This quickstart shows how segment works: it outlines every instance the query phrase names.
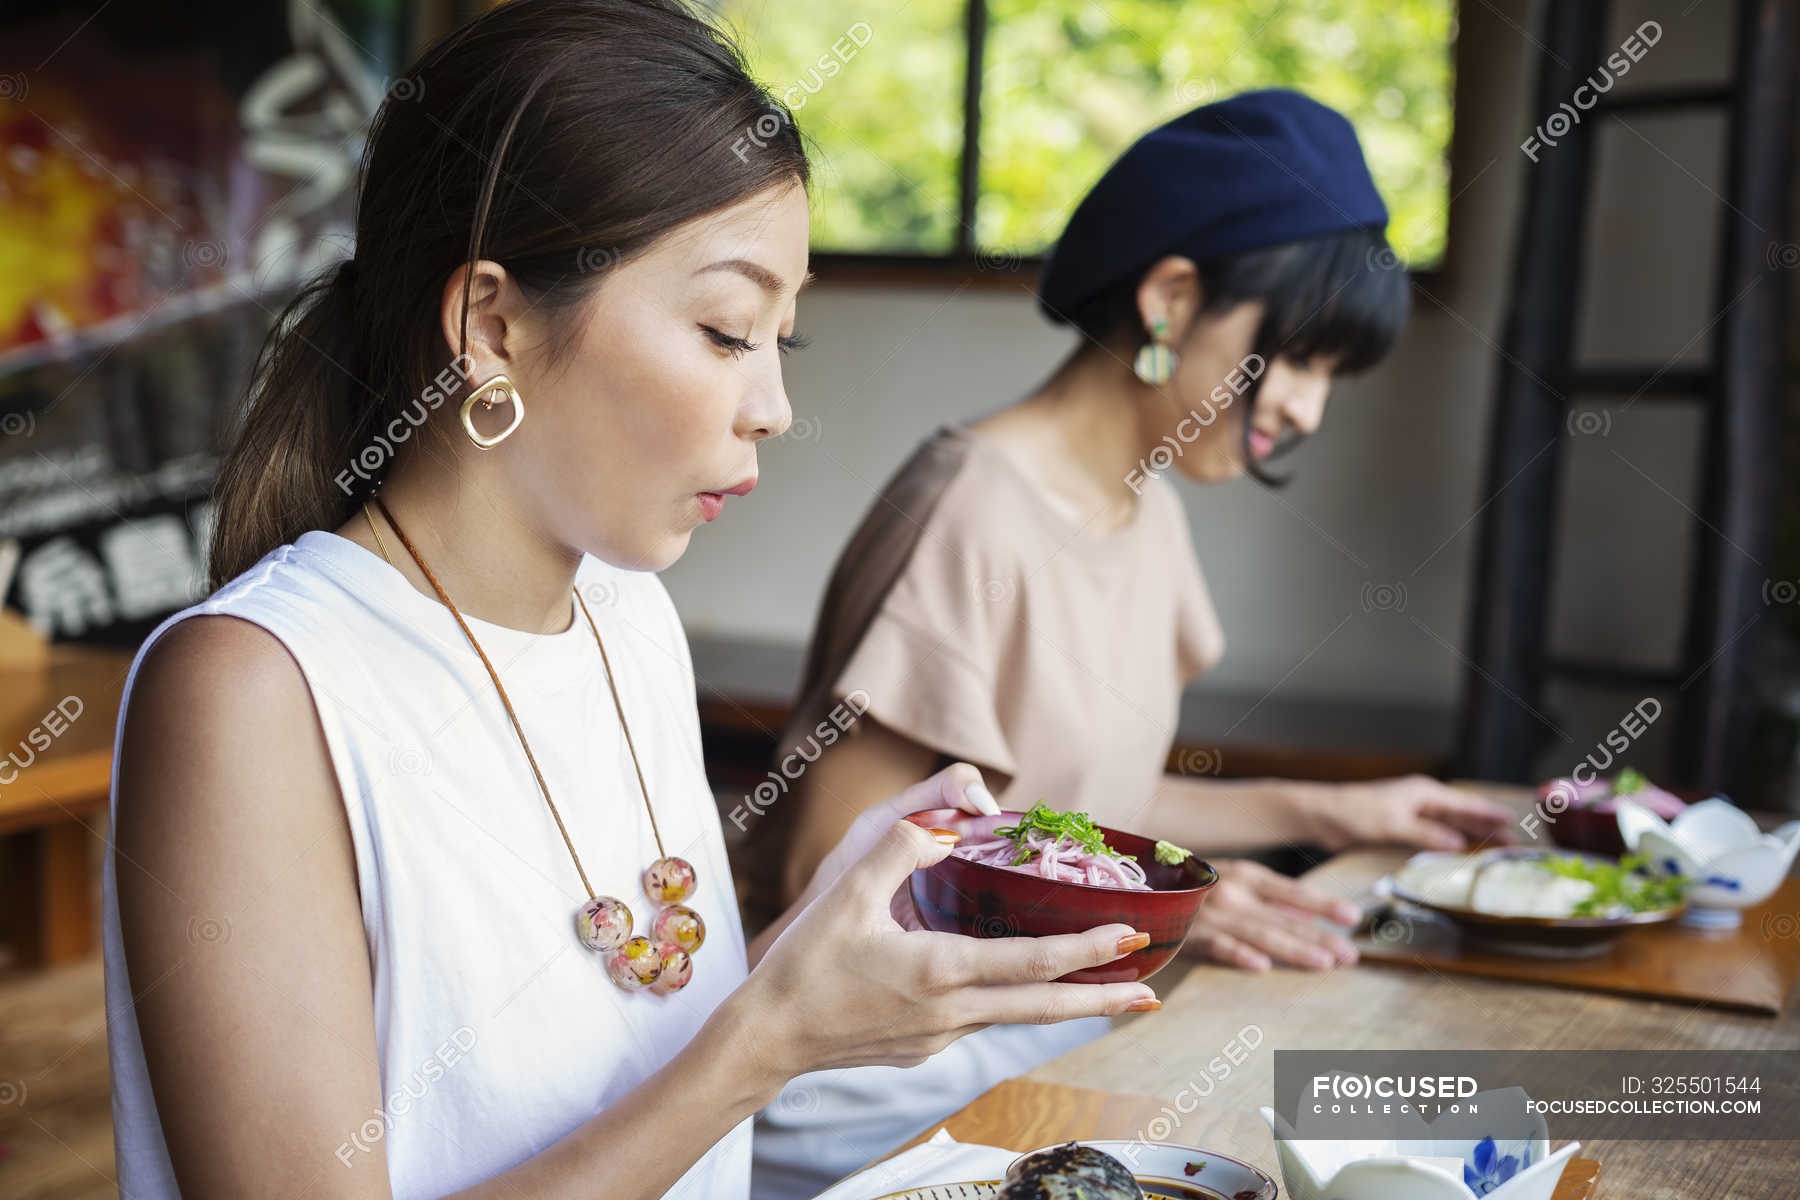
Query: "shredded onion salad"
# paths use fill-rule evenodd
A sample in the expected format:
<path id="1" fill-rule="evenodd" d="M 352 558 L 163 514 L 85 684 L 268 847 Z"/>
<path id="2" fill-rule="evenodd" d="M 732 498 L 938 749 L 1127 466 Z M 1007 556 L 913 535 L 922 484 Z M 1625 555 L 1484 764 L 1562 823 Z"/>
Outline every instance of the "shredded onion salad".
<path id="1" fill-rule="evenodd" d="M 1129 890 L 1152 890 L 1141 865 L 1135 859 L 1113 850 L 1085 812 L 1056 812 L 1039 801 L 1015 825 L 995 828 L 991 839 L 958 845 L 951 854 L 973 862 L 1039 875 L 1056 881 Z M 1158 847 L 1158 860 L 1164 862 L 1162 845 Z"/>

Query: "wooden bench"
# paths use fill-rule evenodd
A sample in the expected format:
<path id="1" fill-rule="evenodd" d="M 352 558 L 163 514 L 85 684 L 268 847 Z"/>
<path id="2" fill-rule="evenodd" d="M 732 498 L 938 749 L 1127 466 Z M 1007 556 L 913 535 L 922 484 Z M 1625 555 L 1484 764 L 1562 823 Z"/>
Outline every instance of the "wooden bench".
<path id="1" fill-rule="evenodd" d="M 1201 683 L 1184 694 L 1177 735 L 1167 768 L 1172 772 L 1237 778 L 1264 777 L 1327 780 L 1373 779 L 1416 772 L 1438 774 L 1446 767 L 1453 736 L 1453 711 L 1448 707 L 1395 702 L 1341 701 L 1223 691 Z M 766 773 L 803 669 L 804 651 L 798 645 L 696 634 L 691 640 L 707 764 L 716 791 L 752 788 Z"/>
<path id="2" fill-rule="evenodd" d="M 54 965 L 80 959 L 93 950 L 98 923 L 99 865 L 107 831 L 112 752 L 120 700 L 133 653 L 123 650 L 60 645 L 51 647 L 44 665 L 0 668 L 0 940 L 18 966 Z M 30 741 L 34 731 L 49 743 L 41 750 Z"/>

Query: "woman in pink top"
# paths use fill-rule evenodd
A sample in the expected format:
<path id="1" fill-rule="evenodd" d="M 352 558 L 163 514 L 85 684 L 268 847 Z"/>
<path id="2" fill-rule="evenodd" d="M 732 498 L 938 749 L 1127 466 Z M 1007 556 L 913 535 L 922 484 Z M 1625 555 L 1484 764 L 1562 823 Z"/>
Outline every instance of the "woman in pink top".
<path id="1" fill-rule="evenodd" d="M 1386 354 L 1406 316 L 1409 284 L 1382 235 L 1387 215 L 1345 118 L 1293 91 L 1258 91 L 1201 107 L 1149 133 L 1124 154 L 1080 204 L 1047 264 L 1038 297 L 1045 314 L 1084 336 L 1046 381 L 1017 404 L 930 436 L 889 482 L 840 558 L 821 608 L 795 713 L 780 742 L 780 773 L 795 780 L 752 833 L 764 912 L 795 895 L 857 814 L 945 760 L 974 762 L 1008 810 L 1040 801 L 1203 852 L 1223 875 L 1186 943 L 1196 954 L 1249 969 L 1285 963 L 1321 970 L 1356 958 L 1348 939 L 1320 921 L 1351 922 L 1353 906 L 1235 854 L 1297 841 L 1335 849 L 1366 842 L 1448 849 L 1504 835 L 1506 811 L 1421 776 L 1362 784 L 1188 778 L 1164 774 L 1183 688 L 1223 654 L 1224 639 L 1169 474 L 1208 484 L 1247 474 L 1278 485 L 1265 465 L 1319 426 L 1332 377 L 1366 369 Z M 1004 1079 L 1106 1031 L 1097 1020 L 1058 1028 L 990 1027 L 910 1071 L 867 1068 L 802 1075 L 759 1119 L 756 1138 L 758 1200 L 804 1196 Z"/>
<path id="2" fill-rule="evenodd" d="M 784 761 L 809 764 L 759 828 L 769 897 L 793 895 L 856 813 L 947 758 L 976 762 L 1007 809 L 1042 801 L 1204 852 L 1225 876 L 1191 934 L 1190 948 L 1221 962 L 1259 970 L 1276 962 L 1324 969 L 1356 958 L 1347 938 L 1315 920 L 1352 921 L 1353 907 L 1246 859 L 1218 857 L 1295 842 L 1335 849 L 1372 842 L 1451 850 L 1475 840 L 1505 840 L 1506 811 L 1421 775 L 1354 785 L 1164 775 L 1183 687 L 1220 657 L 1225 643 L 1170 475 L 1209 484 L 1248 474 L 1278 486 L 1267 465 L 1320 425 L 1333 376 L 1366 370 L 1386 354 L 1407 315 L 1409 283 L 1383 236 L 1386 214 L 1347 119 L 1297 92 L 1268 89 L 1203 106 L 1149 133 L 1122 156 L 1081 203 L 1051 255 L 1038 296 L 1045 315 L 1082 333 L 1079 346 L 1024 400 L 929 438 L 888 484 L 840 559 L 822 606 L 796 713 L 781 742 Z M 861 715 L 826 751 L 815 731 L 834 705 L 849 700 Z"/>

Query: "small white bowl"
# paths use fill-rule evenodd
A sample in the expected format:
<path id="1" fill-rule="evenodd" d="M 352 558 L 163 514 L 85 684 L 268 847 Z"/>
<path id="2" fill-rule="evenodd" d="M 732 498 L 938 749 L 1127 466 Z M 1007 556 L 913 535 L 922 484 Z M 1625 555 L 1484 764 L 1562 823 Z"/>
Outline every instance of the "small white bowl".
<path id="1" fill-rule="evenodd" d="M 1747 814 L 1717 796 L 1689 807 L 1670 823 L 1628 799 L 1620 798 L 1617 811 L 1618 828 L 1629 851 L 1647 856 L 1652 869 L 1664 875 L 1684 875 L 1691 880 L 1683 923 L 1701 928 L 1730 929 L 1741 924 L 1741 909 L 1761 903 L 1774 893 L 1791 868 L 1800 845 L 1800 820 L 1787 822 L 1773 833 L 1764 834 Z"/>
<path id="2" fill-rule="evenodd" d="M 1552 1154 L 1544 1121 L 1538 1116 L 1532 1137 L 1499 1141 L 1476 1128 L 1482 1118 L 1469 1114 L 1447 1114 L 1429 1123 L 1412 1116 L 1392 1140 L 1336 1140 L 1302 1137 L 1269 1107 L 1259 1109 L 1273 1131 L 1284 1182 L 1291 1200 L 1470 1200 L 1471 1195 L 1488 1200 L 1551 1200 L 1567 1162 L 1580 1145 L 1573 1141 Z M 1477 1093 L 1473 1101 L 1491 1100 L 1519 1089 Z"/>

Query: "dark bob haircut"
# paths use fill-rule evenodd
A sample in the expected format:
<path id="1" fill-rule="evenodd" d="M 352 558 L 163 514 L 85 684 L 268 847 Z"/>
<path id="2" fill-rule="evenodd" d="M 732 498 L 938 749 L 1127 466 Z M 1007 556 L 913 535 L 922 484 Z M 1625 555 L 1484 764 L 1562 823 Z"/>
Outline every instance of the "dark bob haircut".
<path id="1" fill-rule="evenodd" d="M 1391 351 L 1410 309 L 1410 279 L 1379 228 L 1356 228 L 1220 258 L 1195 259 L 1204 314 L 1218 314 L 1244 303 L 1260 301 L 1267 307 L 1251 349 L 1270 363 L 1281 357 L 1300 364 L 1323 354 L 1337 357 L 1334 374 L 1354 375 L 1375 366 Z M 1137 292 L 1149 264 L 1069 313 L 1070 323 L 1094 343 L 1109 343 L 1129 328 L 1137 345 L 1149 339 L 1137 309 Z M 1246 453 L 1247 472 L 1265 484 L 1278 487 L 1287 481 L 1264 470 Z M 1246 394 L 1253 404 L 1260 378 Z M 1178 246 L 1157 258 L 1183 254 Z M 1247 441 L 1250 422 L 1242 423 Z"/>

